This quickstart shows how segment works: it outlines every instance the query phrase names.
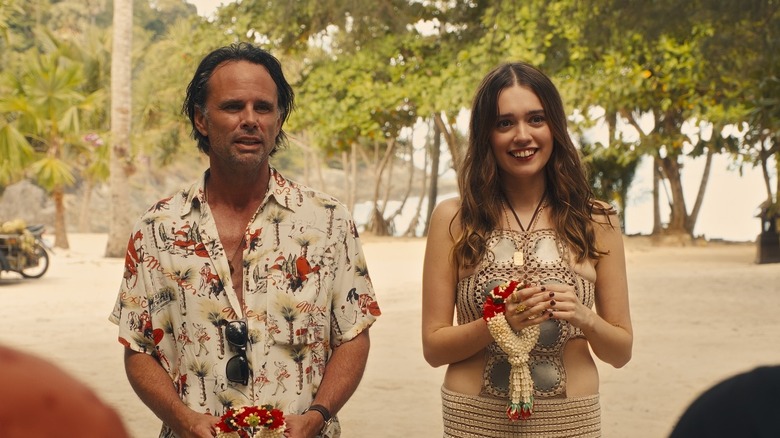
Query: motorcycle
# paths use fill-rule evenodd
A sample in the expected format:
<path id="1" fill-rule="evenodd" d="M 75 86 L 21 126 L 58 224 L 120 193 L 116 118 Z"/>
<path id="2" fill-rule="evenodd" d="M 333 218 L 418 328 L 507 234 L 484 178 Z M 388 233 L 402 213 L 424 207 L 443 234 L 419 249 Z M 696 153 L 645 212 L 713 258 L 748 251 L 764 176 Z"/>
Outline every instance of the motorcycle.
<path id="1" fill-rule="evenodd" d="M 18 223 L 5 223 L 0 229 L 0 274 L 4 271 L 17 272 L 23 277 L 33 279 L 42 277 L 47 272 L 49 265 L 49 254 L 51 250 L 42 237 L 45 229 L 43 225 L 22 225 Z"/>

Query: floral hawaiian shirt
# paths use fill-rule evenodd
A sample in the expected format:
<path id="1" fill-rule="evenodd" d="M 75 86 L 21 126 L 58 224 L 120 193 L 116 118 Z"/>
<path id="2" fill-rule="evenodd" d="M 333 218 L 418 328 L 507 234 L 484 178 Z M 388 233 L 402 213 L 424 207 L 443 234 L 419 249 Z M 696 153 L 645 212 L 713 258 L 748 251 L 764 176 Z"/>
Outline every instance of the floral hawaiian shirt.
<path id="1" fill-rule="evenodd" d="M 191 187 L 154 204 L 137 223 L 127 247 L 123 280 L 110 320 L 119 326 L 119 341 L 128 348 L 155 356 L 170 376 L 184 403 L 198 411 L 220 416 L 231 406 L 271 404 L 287 413 L 298 414 L 312 403 L 333 347 L 350 340 L 372 325 L 380 313 L 354 222 L 347 209 L 334 198 L 290 181 L 271 167 L 270 186 L 259 210 L 246 230 L 243 263 L 246 313 L 241 310 L 232 283 L 227 256 L 219 239 L 214 219 L 204 199 L 204 183 L 208 173 Z M 248 330 L 246 354 L 251 370 L 247 386 L 226 380 L 226 363 L 239 352 L 225 340 L 225 326 L 232 320 L 245 320 Z M 340 428 L 336 420 L 324 436 L 338 436 Z M 160 436 L 171 436 L 165 425 Z"/>

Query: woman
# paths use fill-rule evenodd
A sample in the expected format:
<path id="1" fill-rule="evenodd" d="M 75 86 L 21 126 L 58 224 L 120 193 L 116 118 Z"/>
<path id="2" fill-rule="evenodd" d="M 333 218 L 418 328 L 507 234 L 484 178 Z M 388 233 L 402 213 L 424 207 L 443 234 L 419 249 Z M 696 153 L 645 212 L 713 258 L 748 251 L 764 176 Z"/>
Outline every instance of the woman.
<path id="1" fill-rule="evenodd" d="M 609 205 L 594 199 L 566 125 L 566 117 L 559 93 L 546 74 L 523 62 L 498 66 L 484 78 L 476 94 L 471 111 L 469 145 L 458 176 L 461 198 L 442 201 L 433 213 L 426 249 L 423 279 L 423 347 L 426 360 L 434 367 L 448 365 L 442 389 L 444 437 L 501 437 L 508 436 L 581 437 L 600 436 L 599 378 L 591 350 L 597 358 L 618 368 L 630 361 L 633 337 L 629 309 L 624 249 L 615 211 Z M 455 311 L 458 325 L 452 324 Z"/>

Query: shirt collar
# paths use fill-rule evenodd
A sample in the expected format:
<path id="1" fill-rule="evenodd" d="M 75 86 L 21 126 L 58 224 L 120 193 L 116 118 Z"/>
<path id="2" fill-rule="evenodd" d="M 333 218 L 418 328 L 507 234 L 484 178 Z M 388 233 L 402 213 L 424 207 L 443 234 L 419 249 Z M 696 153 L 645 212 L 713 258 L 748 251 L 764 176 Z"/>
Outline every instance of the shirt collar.
<path id="1" fill-rule="evenodd" d="M 268 166 L 270 167 L 268 188 L 262 204 L 263 208 L 272 198 L 280 207 L 295 211 L 300 204 L 298 198 L 302 195 L 297 184 L 286 178 L 272 166 Z M 205 182 L 209 174 L 208 168 L 199 179 L 188 190 L 182 193 L 186 200 L 183 204 L 181 212 L 181 216 L 183 217 L 191 213 L 192 209 L 199 209 L 202 204 L 206 202 L 205 195 Z"/>

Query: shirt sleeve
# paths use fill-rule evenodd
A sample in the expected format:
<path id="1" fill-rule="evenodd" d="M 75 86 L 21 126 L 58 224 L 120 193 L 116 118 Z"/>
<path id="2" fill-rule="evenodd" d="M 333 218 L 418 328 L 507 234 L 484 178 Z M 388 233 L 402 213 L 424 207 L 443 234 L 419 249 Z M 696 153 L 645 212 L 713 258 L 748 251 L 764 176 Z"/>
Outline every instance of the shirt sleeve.
<path id="1" fill-rule="evenodd" d="M 118 340 L 122 345 L 135 351 L 150 354 L 155 353 L 155 347 L 162 337 L 163 331 L 153 327 L 147 296 L 147 291 L 151 289 L 150 278 L 143 262 L 145 248 L 149 248 L 145 241 L 145 231 L 139 223 L 131 234 L 126 250 L 123 274 L 119 291 L 115 305 L 108 319 L 118 326 Z"/>
<path id="2" fill-rule="evenodd" d="M 381 313 L 370 278 L 360 239 L 353 220 L 349 218 L 345 220 L 347 227 L 340 245 L 339 264 L 333 285 L 332 316 L 334 322 L 331 329 L 331 337 L 333 346 L 337 346 L 352 339 L 372 325 Z"/>

